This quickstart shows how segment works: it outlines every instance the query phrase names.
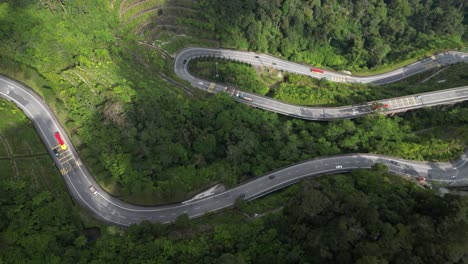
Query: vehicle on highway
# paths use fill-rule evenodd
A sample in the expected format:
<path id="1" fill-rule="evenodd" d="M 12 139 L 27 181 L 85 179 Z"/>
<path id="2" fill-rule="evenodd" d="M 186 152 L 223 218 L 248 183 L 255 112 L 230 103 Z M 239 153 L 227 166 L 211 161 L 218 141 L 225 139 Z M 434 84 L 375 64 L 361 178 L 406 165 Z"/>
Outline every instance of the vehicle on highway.
<path id="1" fill-rule="evenodd" d="M 231 87 L 225 87 L 224 90 L 224 92 L 229 93 L 231 95 L 233 95 L 235 92 L 236 91 L 235 88 Z"/>
<path id="2" fill-rule="evenodd" d="M 274 61 L 272 64 L 273 65 L 277 65 Z"/>
<path id="3" fill-rule="evenodd" d="M 236 96 L 241 99 L 249 101 L 253 101 L 253 99 L 244 95 L 244 93 L 237 92 L 237 95 Z"/>
<path id="4" fill-rule="evenodd" d="M 378 103 L 380 102 L 375 102 L 371 104 L 371 109 L 374 110 L 384 110 L 388 108 L 388 104 Z"/>
<path id="5" fill-rule="evenodd" d="M 199 85 L 203 85 L 205 83 L 201 82 L 198 82 Z"/>
<path id="6" fill-rule="evenodd" d="M 311 68 L 310 71 L 313 72 L 317 73 L 324 74 L 324 71 L 320 69 L 316 68 Z"/>
<path id="7" fill-rule="evenodd" d="M 59 156 L 59 154 L 58 150 L 54 148 L 53 151 L 53 152 L 56 158 L 57 157 Z"/>
<path id="8" fill-rule="evenodd" d="M 67 147 L 61 136 L 59 132 L 57 130 L 54 135 L 58 142 L 62 150 L 66 150 L 67 148 Z"/>
<path id="9" fill-rule="evenodd" d="M 426 178 L 424 177 L 417 177 L 417 181 L 420 182 L 425 182 L 426 180 Z"/>
<path id="10" fill-rule="evenodd" d="M 259 56 L 255 56 L 255 58 L 259 58 Z"/>
<path id="11" fill-rule="evenodd" d="M 421 99 L 421 96 L 417 95 L 419 96 L 416 96 L 417 99 Z"/>
<path id="12" fill-rule="evenodd" d="M 455 179 L 456 177 L 456 175 L 452 175 L 451 178 L 451 179 Z"/>
<path id="13" fill-rule="evenodd" d="M 399 163 L 397 162 L 392 160 L 391 163 L 396 165 L 397 164 Z"/>
<path id="14" fill-rule="evenodd" d="M 243 199 L 241 198 L 245 198 L 245 194 L 243 194 L 245 193 L 241 194 L 240 193 L 239 198 Z"/>
<path id="15" fill-rule="evenodd" d="M 342 165 L 338 165 L 337 164 L 336 169 L 341 169 L 342 167 Z"/>
<path id="16" fill-rule="evenodd" d="M 186 64 L 187 60 L 186 58 L 183 62 L 183 64 Z"/>
<path id="17" fill-rule="evenodd" d="M 269 179 L 274 179 L 275 177 L 275 175 L 271 175 L 270 174 Z"/>
<path id="18" fill-rule="evenodd" d="M 98 191 L 94 188 L 96 187 L 90 186 L 89 189 L 96 197 L 98 195 Z"/>

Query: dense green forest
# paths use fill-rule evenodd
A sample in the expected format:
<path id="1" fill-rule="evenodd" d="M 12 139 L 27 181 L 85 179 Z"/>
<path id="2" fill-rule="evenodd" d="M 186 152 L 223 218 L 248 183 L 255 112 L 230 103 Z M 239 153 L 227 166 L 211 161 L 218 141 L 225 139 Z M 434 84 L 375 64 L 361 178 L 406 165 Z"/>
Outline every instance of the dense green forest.
<path id="1" fill-rule="evenodd" d="M 468 37 L 468 30 L 463 21 L 466 1 L 460 0 L 434 1 L 423 0 L 397 1 L 386 1 L 382 0 L 368 1 L 334 0 L 327 1 L 313 0 L 308 1 L 292 0 L 277 0 L 273 1 L 255 0 L 200 0 L 202 14 L 207 22 L 199 26 L 214 31 L 223 46 L 280 54 L 288 59 L 307 62 L 313 65 L 333 67 L 335 69 L 352 69 L 369 68 L 419 56 L 427 52 L 444 48 L 461 47 Z"/>
<path id="2" fill-rule="evenodd" d="M 161 73 L 171 76 L 172 62 L 164 51 L 141 44 L 136 33 L 146 17 L 143 11 L 162 3 L 155 1 L 61 1 L 3 0 L 0 4 L 0 72 L 23 81 L 34 88 L 54 110 L 65 127 L 82 159 L 102 186 L 111 193 L 125 200 L 149 204 L 181 200 L 215 182 L 222 182 L 230 186 L 277 168 L 314 157 L 350 152 L 372 152 L 422 160 L 446 160 L 459 157 L 468 140 L 468 103 L 420 110 L 393 117 L 377 115 L 358 119 L 319 123 L 292 119 L 239 104 L 223 94 L 213 96 L 181 89 L 159 78 Z M 143 223 L 123 230 L 113 226 L 101 226 L 71 200 L 58 173 L 50 171 L 50 160 L 45 156 L 43 177 L 20 178 L 2 173 L 0 180 L 0 263 L 294 263 L 467 263 L 468 202 L 466 198 L 449 195 L 442 197 L 432 190 L 427 190 L 388 174 L 382 166 L 303 182 L 284 197 L 273 194 L 269 206 L 275 213 L 259 212 L 263 202 L 239 203 L 232 209 L 192 221 L 183 216 L 171 225 Z M 362 69 L 416 57 L 428 51 L 459 46 L 466 40 L 466 25 L 462 24 L 464 1 L 224 1 L 200 0 L 199 4 L 208 12 L 183 11 L 204 19 L 206 23 L 190 25 L 202 31 L 214 32 L 222 45 L 278 54 L 290 59 L 337 68 Z M 267 93 L 268 87 L 256 81 L 251 68 L 219 65 L 222 72 L 235 72 L 237 76 L 221 76 L 225 82 L 239 82 L 262 94 Z M 131 10 L 127 5 L 140 6 L 140 11 Z M 290 82 L 311 81 L 293 77 Z M 262 213 L 262 217 L 254 218 L 252 212 Z M 183 1 L 171 1 L 167 3 L 183 5 Z M 177 16 L 164 9 L 163 15 Z M 189 18 L 180 23 L 193 23 Z"/>
<path id="3" fill-rule="evenodd" d="M 318 123 L 295 120 L 235 103 L 232 99 L 224 95 L 210 96 L 193 91 L 189 94 L 157 77 L 156 73 L 171 71 L 172 64 L 159 51 L 140 44 L 117 13 L 119 2 L 95 1 L 91 4 L 85 1 L 47 2 L 22 0 L 18 1 L 4 1 L 0 6 L 0 34 L 6 41 L 0 43 L 0 64 L 2 72 L 30 84 L 54 109 L 67 130 L 85 163 L 99 182 L 106 190 L 123 199 L 139 203 L 151 204 L 181 200 L 215 182 L 221 182 L 230 186 L 279 167 L 310 158 L 347 152 L 372 152 L 399 156 L 412 159 L 445 160 L 458 157 L 464 145 L 464 139 L 439 138 L 440 134 L 428 137 L 416 135 L 411 122 L 397 117 L 368 117 L 355 121 L 340 121 L 329 123 Z M 440 126 L 464 123 L 463 115 L 453 114 L 453 118 Z M 462 105 L 451 111 L 466 112 L 466 106 Z M 238 74 L 250 74 L 244 69 Z"/>
<path id="4" fill-rule="evenodd" d="M 57 187 L 54 191 L 34 189 L 24 181 L 0 180 L 0 263 L 255 263 L 463 263 L 468 261 L 468 201 L 466 197 L 449 195 L 442 197 L 432 190 L 427 190 L 387 173 L 384 166 L 377 166 L 372 170 L 359 170 L 346 175 L 325 176 L 316 180 L 307 180 L 300 184 L 292 194 L 290 200 L 279 210 L 259 217 L 245 216 L 242 212 L 249 204 L 190 222 L 182 216 L 172 225 L 151 224 L 147 222 L 131 227 L 124 231 L 114 227 L 84 228 L 74 215 L 69 213 L 70 205 L 67 199 L 61 199 L 59 194 L 65 190 Z"/>

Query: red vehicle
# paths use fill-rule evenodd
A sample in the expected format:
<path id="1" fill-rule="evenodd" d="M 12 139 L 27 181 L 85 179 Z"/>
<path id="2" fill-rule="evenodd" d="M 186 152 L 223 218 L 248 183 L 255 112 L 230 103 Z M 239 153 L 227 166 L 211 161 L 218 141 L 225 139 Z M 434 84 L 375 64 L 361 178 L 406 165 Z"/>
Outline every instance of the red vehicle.
<path id="1" fill-rule="evenodd" d="M 378 103 L 376 102 L 372 104 L 371 107 L 374 110 L 386 109 L 388 108 L 388 104 Z"/>
<path id="2" fill-rule="evenodd" d="M 417 177 L 417 181 L 420 182 L 424 182 L 426 179 L 423 177 Z"/>
<path id="3" fill-rule="evenodd" d="M 225 87 L 224 90 L 225 92 L 231 94 L 229 95 L 233 95 L 234 94 L 236 90 L 234 88 L 230 87 Z"/>
<path id="4" fill-rule="evenodd" d="M 55 132 L 55 137 L 57 140 L 62 149 L 65 150 L 67 149 L 66 145 L 61 136 L 59 132 Z"/>
<path id="5" fill-rule="evenodd" d="M 316 68 L 311 68 L 311 70 L 310 68 L 311 72 L 316 72 L 317 73 L 324 74 L 324 71 L 320 69 Z"/>

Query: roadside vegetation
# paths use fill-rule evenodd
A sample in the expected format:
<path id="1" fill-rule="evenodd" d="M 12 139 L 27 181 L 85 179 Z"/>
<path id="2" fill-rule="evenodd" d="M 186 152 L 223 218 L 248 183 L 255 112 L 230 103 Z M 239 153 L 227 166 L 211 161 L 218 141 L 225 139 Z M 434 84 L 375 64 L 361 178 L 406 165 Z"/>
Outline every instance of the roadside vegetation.
<path id="1" fill-rule="evenodd" d="M 86 242 L 85 236 L 79 236 L 83 231 L 83 221 L 95 222 L 87 217 L 79 217 L 80 207 L 75 207 L 69 195 L 62 177 L 58 171 L 33 127 L 22 111 L 11 103 L 0 101 L 0 252 L 0 263 L 23 263 L 29 261 L 56 263 L 53 256 L 63 254 L 64 245 L 79 245 L 82 241 Z"/>
<path id="2" fill-rule="evenodd" d="M 241 209 L 237 208 L 229 209 L 191 221 L 185 216 L 180 216 L 174 224 L 167 225 L 143 223 L 124 230 L 114 227 L 84 228 L 69 212 L 68 199 L 61 199 L 57 193 L 66 193 L 62 184 L 52 190 L 31 187 L 22 180 L 9 179 L 0 181 L 0 261 L 5 264 L 23 262 L 60 263 L 126 263 L 130 262 L 181 263 L 303 263 L 371 263 L 375 262 L 404 263 L 410 261 L 416 263 L 460 263 L 466 259 L 468 221 L 465 213 L 468 207 L 468 199 L 464 196 L 445 195 L 441 197 L 433 190 L 427 190 L 386 172 L 385 166 L 377 166 L 371 170 L 358 170 L 346 175 L 337 175 L 321 177 L 314 180 L 306 180 L 288 190 L 243 205 Z M 268 214 L 253 214 L 269 207 L 273 209 Z"/>
<path id="3" fill-rule="evenodd" d="M 461 63 L 433 69 L 397 82 L 381 86 L 353 83 L 344 83 L 334 82 L 323 79 L 316 79 L 306 76 L 277 71 L 273 69 L 262 67 L 257 67 L 230 61 L 207 59 L 190 61 L 189 67 L 194 74 L 208 80 L 225 83 L 245 91 L 268 96 L 289 103 L 308 106 L 339 106 L 357 104 L 375 100 L 446 89 L 468 85 L 468 64 Z"/>
<path id="4" fill-rule="evenodd" d="M 288 0 L 280 1 L 233 1 L 201 0 L 200 5 L 205 10 L 202 14 L 209 23 L 207 27 L 213 29 L 224 47 L 253 50 L 282 56 L 283 58 L 307 63 L 311 65 L 330 67 L 336 70 L 344 69 L 353 71 L 377 68 L 386 71 L 391 64 L 424 56 L 429 52 L 447 48 L 462 48 L 466 42 L 467 32 L 463 11 L 466 4 L 463 0 L 434 1 L 423 4 L 418 0 L 404 1 L 313 1 Z"/>
<path id="5" fill-rule="evenodd" d="M 53 109 L 69 134 L 83 161 L 105 190 L 123 200 L 143 204 L 167 203 L 182 200 L 215 183 L 221 182 L 229 187 L 277 168 L 315 157 L 353 152 L 365 152 L 392 155 L 410 159 L 442 161 L 458 158 L 468 141 L 468 103 L 414 111 L 393 117 L 376 115 L 358 119 L 321 123 L 298 120 L 238 104 L 224 94 L 212 96 L 174 86 L 165 76 L 173 77 L 171 55 L 186 45 L 220 46 L 256 50 L 319 66 L 362 71 L 391 67 L 397 62 L 416 58 L 434 50 L 459 47 L 466 42 L 466 25 L 461 22 L 464 4 L 460 1 L 434 1 L 422 6 L 415 1 L 398 1 L 387 4 L 383 1 L 256 1 L 247 2 L 202 0 L 198 1 L 175 0 L 45 1 L 9 0 L 0 4 L 0 72 L 30 85 Z M 114 263 L 145 262 L 168 263 L 265 262 L 370 263 L 374 262 L 459 263 L 467 260 L 467 201 L 464 197 L 440 196 L 430 190 L 424 190 L 387 173 L 382 168 L 320 178 L 300 184 L 252 203 L 238 203 L 235 208 L 192 221 L 183 216 L 173 225 L 143 223 L 124 230 L 114 227 L 101 227 L 70 199 L 63 181 L 25 116 L 9 103 L 0 100 L 0 263 Z M 282 85 L 279 73 L 219 61 L 219 81 L 243 86 L 250 91 L 296 102 L 311 100 L 318 104 L 345 104 L 398 92 L 398 84 L 375 93 L 364 86 L 349 87 L 292 75 Z M 441 72 L 436 78 L 448 78 L 438 89 L 452 81 L 449 72 L 456 72 L 457 84 L 466 82 L 466 66 L 450 66 L 458 70 Z M 213 75 L 211 62 L 200 61 L 190 67 L 200 67 L 201 76 Z M 315 87 L 318 91 L 313 97 L 302 95 L 303 87 Z M 433 89 L 433 83 L 428 81 L 417 89 Z"/>
<path id="6" fill-rule="evenodd" d="M 431 160 L 446 160 L 455 158 L 460 154 L 464 144 L 462 140 L 420 138 L 412 133 L 412 127 L 400 118 L 380 117 L 368 117 L 355 121 L 340 121 L 329 123 L 317 123 L 291 119 L 276 114 L 250 108 L 236 103 L 225 95 L 211 96 L 177 87 L 158 77 L 163 73 L 171 76 L 172 63 L 162 51 L 138 43 L 139 39 L 131 30 L 140 17 L 129 22 L 131 14 L 120 16 L 120 7 L 145 8 L 131 13 L 136 14 L 152 7 L 146 4 L 129 1 L 114 2 L 96 1 L 92 4 L 76 1 L 62 6 L 60 2 L 23 2 L 9 1 L 0 5 L 0 33 L 10 36 L 11 41 L 0 42 L 1 72 L 28 83 L 51 105 L 71 137 L 84 163 L 107 191 L 124 200 L 144 204 L 153 204 L 180 201 L 217 182 L 231 186 L 279 167 L 319 156 L 351 152 L 368 152 Z M 226 82 L 238 82 L 262 94 L 271 94 L 272 89 L 251 78 L 258 75 L 269 85 L 279 82 L 276 75 L 267 75 L 267 68 L 257 73 L 246 66 L 233 66 L 219 62 L 220 77 Z M 348 100 L 346 96 L 332 97 L 323 92 L 320 104 L 333 104 L 329 100 Z M 415 146 L 422 150 L 415 153 L 403 150 Z M 223 74 L 231 71 L 240 76 Z M 150 10 L 147 14 L 159 14 Z M 305 82 L 298 77 L 297 82 Z"/>
<path id="7" fill-rule="evenodd" d="M 190 71 L 201 77 L 220 83 L 224 83 L 227 85 L 234 85 L 241 88 L 243 91 L 257 93 L 255 94 L 265 95 L 271 90 L 264 79 L 259 79 L 257 73 L 250 65 L 238 63 L 233 63 L 226 61 L 220 60 L 198 59 L 189 63 Z"/>

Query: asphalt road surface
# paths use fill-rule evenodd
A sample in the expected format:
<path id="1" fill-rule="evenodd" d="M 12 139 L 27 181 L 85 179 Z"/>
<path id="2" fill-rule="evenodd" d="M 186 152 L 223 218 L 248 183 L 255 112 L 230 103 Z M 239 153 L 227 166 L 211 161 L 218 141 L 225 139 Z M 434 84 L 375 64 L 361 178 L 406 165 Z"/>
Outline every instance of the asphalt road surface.
<path id="1" fill-rule="evenodd" d="M 462 186 L 468 184 L 468 161 L 466 152 L 459 160 L 448 163 L 432 163 L 411 161 L 377 155 L 363 154 L 353 154 L 319 158 L 298 163 L 269 173 L 237 186 L 221 193 L 195 200 L 164 206 L 146 207 L 129 204 L 111 196 L 102 190 L 80 160 L 71 142 L 53 112 L 41 98 L 29 88 L 17 82 L 6 77 L 0 76 L 0 97 L 12 102 L 19 106 L 32 122 L 57 167 L 62 174 L 70 193 L 74 200 L 86 208 L 97 218 L 108 223 L 123 226 L 127 226 L 146 220 L 153 222 L 172 223 L 179 215 L 186 214 L 191 218 L 202 216 L 206 212 L 218 211 L 222 209 L 233 205 L 236 199 L 241 196 L 246 200 L 252 200 L 297 182 L 305 178 L 338 173 L 360 168 L 369 168 L 378 163 L 386 164 L 392 172 L 418 177 L 422 176 L 431 181 L 443 182 L 451 186 Z M 467 87 L 438 92 L 421 94 L 419 103 L 436 104 L 463 100 L 467 95 Z M 176 57 L 176 72 L 180 74 L 181 69 L 191 83 L 198 87 L 220 91 L 225 88 L 215 84 L 206 86 L 198 83 L 203 81 L 191 76 L 186 70 L 186 66 L 181 58 L 193 58 L 194 54 L 189 57 Z M 290 112 L 293 107 L 267 98 L 250 95 L 255 100 L 265 100 L 271 109 L 276 109 L 286 114 L 295 115 L 305 114 L 305 112 Z M 296 64 L 279 60 L 262 54 L 261 60 L 275 59 L 278 66 L 291 71 L 298 71 L 302 69 Z M 347 113 L 357 111 L 363 115 L 365 110 L 343 110 L 343 108 L 336 108 L 324 114 L 330 118 L 336 116 L 341 118 Z M 405 100 L 415 99 L 408 97 L 385 100 L 396 107 L 415 107 L 418 101 L 410 106 L 404 105 Z M 382 74 L 380 78 L 367 76 L 365 80 L 377 81 L 392 78 L 400 78 L 395 74 Z M 58 131 L 69 148 L 61 150 L 53 134 Z M 467 58 L 458 53 L 448 58 Z M 256 58 L 248 53 L 239 53 L 239 55 Z M 60 151 L 58 158 L 54 154 L 53 149 Z M 186 54 L 189 50 L 185 50 L 180 54 Z M 445 56 L 443 61 L 450 61 Z M 305 72 L 309 74 L 308 67 Z"/>
<path id="2" fill-rule="evenodd" d="M 250 64 L 254 66 L 265 66 L 284 71 L 310 76 L 314 78 L 324 78 L 336 82 L 372 83 L 378 85 L 394 82 L 419 73 L 435 68 L 461 62 L 468 62 L 468 53 L 453 51 L 438 54 L 387 73 L 364 77 L 351 76 L 341 73 L 325 70 L 321 73 L 310 71 L 313 67 L 283 60 L 267 55 L 248 52 L 218 49 L 198 48 L 188 48 L 181 51 L 175 58 L 174 71 L 181 79 L 186 80 L 193 86 L 211 93 L 223 92 L 226 85 L 214 83 L 194 76 L 188 71 L 188 64 L 190 60 L 203 57 L 222 58 Z M 357 105 L 338 107 L 308 107 L 289 104 L 265 97 L 237 90 L 229 92 L 237 101 L 259 108 L 285 115 L 308 120 L 324 120 L 353 118 L 375 112 L 371 106 L 374 102 L 386 105 L 385 109 L 380 109 L 381 113 L 390 114 L 420 108 L 443 104 L 450 104 L 468 99 L 468 86 L 436 92 L 418 94 L 383 100 Z M 251 100 L 242 99 L 243 96 Z"/>

